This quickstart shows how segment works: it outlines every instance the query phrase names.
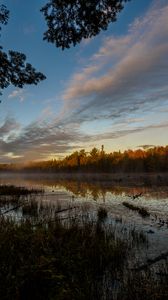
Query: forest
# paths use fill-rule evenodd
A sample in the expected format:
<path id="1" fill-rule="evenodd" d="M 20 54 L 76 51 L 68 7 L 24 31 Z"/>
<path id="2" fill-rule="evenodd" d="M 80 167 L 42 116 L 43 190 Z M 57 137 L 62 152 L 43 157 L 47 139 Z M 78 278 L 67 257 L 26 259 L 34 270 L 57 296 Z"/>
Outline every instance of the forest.
<path id="1" fill-rule="evenodd" d="M 62 159 L 55 159 L 44 161 L 37 161 L 21 164 L 0 164 L 0 171 L 13 171 L 36 172 L 54 172 L 58 173 L 65 172 L 88 172 L 92 173 L 97 172 L 103 173 L 132 172 L 168 172 L 168 145 L 164 147 L 162 146 L 150 148 L 146 150 L 142 149 L 132 150 L 127 150 L 123 152 L 119 151 L 115 151 L 107 154 L 104 150 L 104 146 L 102 146 L 101 150 L 94 148 L 89 152 L 83 149 L 79 151 L 76 151 Z"/>

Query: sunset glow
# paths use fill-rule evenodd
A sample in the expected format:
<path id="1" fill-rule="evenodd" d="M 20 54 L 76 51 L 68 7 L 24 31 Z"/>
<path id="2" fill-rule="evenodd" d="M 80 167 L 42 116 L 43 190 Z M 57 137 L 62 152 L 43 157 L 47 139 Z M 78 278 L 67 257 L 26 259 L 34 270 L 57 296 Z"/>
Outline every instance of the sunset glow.
<path id="1" fill-rule="evenodd" d="M 146 0 L 139 1 L 137 0 L 127 3 L 117 22 L 110 25 L 108 30 L 89 40 L 84 40 L 79 46 L 63 51 L 43 41 L 42 36 L 46 26 L 39 10 L 45 1 L 16 1 L 6 0 L 5 3 L 10 11 L 10 17 L 8 25 L 3 28 L 2 39 L 4 49 L 13 49 L 25 53 L 34 66 L 46 75 L 47 79 L 36 86 L 27 86 L 21 90 L 11 86 L 3 92 L 0 108 L 0 163 L 11 162 L 12 163 L 63 157 L 83 148 L 88 152 L 94 147 L 100 148 L 104 144 L 106 152 L 131 149 L 136 149 L 144 145 L 161 146 L 167 145 L 168 137 L 168 61 L 167 57 L 168 49 L 168 1 Z"/>

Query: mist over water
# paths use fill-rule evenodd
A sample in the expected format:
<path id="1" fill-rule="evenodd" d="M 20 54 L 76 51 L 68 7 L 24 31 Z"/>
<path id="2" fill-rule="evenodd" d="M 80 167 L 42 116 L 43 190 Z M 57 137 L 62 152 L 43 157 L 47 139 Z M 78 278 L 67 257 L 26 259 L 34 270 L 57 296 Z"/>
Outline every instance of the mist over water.
<path id="1" fill-rule="evenodd" d="M 167 177 L 160 180 L 158 184 L 149 177 L 148 180 L 143 181 L 135 178 L 133 183 L 130 179 L 130 177 L 125 181 L 120 178 L 111 180 L 105 176 L 96 179 L 84 176 L 74 177 L 69 175 L 60 177 L 52 175 L 42 174 L 9 174 L 0 174 L 0 184 L 20 186 L 31 188 L 41 188 L 45 191 L 44 196 L 48 201 L 56 201 L 61 200 L 79 202 L 87 202 L 93 205 L 105 205 L 112 214 L 121 216 L 132 221 L 148 224 L 149 220 L 143 219 L 136 213 L 129 210 L 122 205 L 123 200 L 145 208 L 149 211 L 151 218 L 161 218 L 168 219 L 168 192 Z M 139 195 L 139 197 L 134 197 L 135 195 Z"/>
<path id="2" fill-rule="evenodd" d="M 0 174 L 0 185 L 10 185 L 29 188 L 42 189 L 44 193 L 35 195 L 37 201 L 42 201 L 50 205 L 57 205 L 81 207 L 85 207 L 94 216 L 100 206 L 108 211 L 108 217 L 107 222 L 112 223 L 116 228 L 116 232 L 121 232 L 124 230 L 129 232 L 134 230 L 144 233 L 148 241 L 148 247 L 145 249 L 137 249 L 137 256 L 139 261 L 143 263 L 147 259 L 154 258 L 159 255 L 168 251 L 168 191 L 167 178 L 161 177 L 156 185 L 156 178 L 145 177 L 144 180 L 135 178 L 133 182 L 130 177 L 126 180 L 121 177 L 114 177 L 113 180 L 105 176 L 94 178 L 80 175 L 75 177 L 68 175 L 57 176 L 53 174 L 20 174 L 22 173 L 12 174 Z M 125 202 L 137 208 L 144 208 L 150 216 L 143 217 L 137 210 L 132 210 L 122 204 Z"/>

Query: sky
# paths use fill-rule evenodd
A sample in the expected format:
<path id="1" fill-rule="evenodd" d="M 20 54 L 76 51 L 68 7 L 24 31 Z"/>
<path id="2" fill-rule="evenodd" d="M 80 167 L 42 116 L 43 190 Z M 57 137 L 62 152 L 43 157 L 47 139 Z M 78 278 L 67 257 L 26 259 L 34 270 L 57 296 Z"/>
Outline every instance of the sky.
<path id="1" fill-rule="evenodd" d="M 3 27 L 1 40 L 4 50 L 13 50 L 25 53 L 28 61 L 38 70 L 44 73 L 47 79 L 36 86 L 25 86 L 22 90 L 11 86 L 3 91 L 0 107 L 0 163 L 12 163 L 61 158 L 77 150 L 85 149 L 89 152 L 94 146 L 100 149 L 103 144 L 106 152 L 111 152 L 121 150 L 136 149 L 145 145 L 168 145 L 168 17 L 168 0 L 132 0 L 126 4 L 124 9 L 118 16 L 117 22 L 111 24 L 106 31 L 101 32 L 97 37 L 84 40 L 77 46 L 63 51 L 43 40 L 43 34 L 46 29 L 45 21 L 39 9 L 45 4 L 47 0 L 6 0 L 2 1 L 10 11 L 10 17 L 8 25 Z"/>

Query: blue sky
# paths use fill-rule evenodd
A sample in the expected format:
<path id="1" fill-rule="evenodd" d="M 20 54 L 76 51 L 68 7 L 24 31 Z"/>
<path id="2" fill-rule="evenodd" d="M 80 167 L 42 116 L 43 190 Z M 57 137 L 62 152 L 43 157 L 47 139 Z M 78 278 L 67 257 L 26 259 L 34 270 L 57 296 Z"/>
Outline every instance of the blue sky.
<path id="1" fill-rule="evenodd" d="M 164 0 L 133 0 L 127 4 L 122 12 L 118 17 L 118 21 L 110 25 L 108 30 L 89 40 L 83 40 L 81 44 L 64 51 L 42 40 L 43 34 L 46 28 L 40 9 L 47 1 L 40 1 L 6 0 L 5 3 L 10 10 L 10 19 L 8 25 L 3 28 L 1 42 L 5 50 L 13 49 L 25 53 L 29 62 L 46 75 L 47 79 L 36 86 L 25 86 L 23 90 L 11 86 L 3 91 L 2 102 L 0 108 L 0 162 L 11 162 L 26 161 L 64 156 L 76 150 L 84 148 L 88 151 L 95 147 L 100 148 L 103 143 L 106 151 L 133 149 L 142 145 L 166 145 L 168 138 L 168 87 L 167 83 L 168 77 L 168 62 L 167 58 L 168 48 L 168 2 Z"/>

